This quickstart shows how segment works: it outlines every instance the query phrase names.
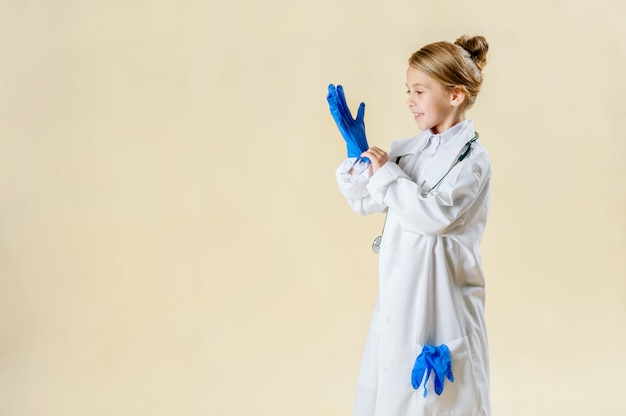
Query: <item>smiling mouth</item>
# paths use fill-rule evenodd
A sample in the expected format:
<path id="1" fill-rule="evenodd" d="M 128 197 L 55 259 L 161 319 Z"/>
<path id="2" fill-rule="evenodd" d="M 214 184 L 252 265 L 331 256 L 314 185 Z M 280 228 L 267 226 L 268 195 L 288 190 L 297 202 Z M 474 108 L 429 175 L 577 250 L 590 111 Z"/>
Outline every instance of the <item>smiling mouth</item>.
<path id="1" fill-rule="evenodd" d="M 422 117 L 425 114 L 423 113 L 413 113 L 414 117 L 414 119 L 418 120 L 417 119 Z"/>

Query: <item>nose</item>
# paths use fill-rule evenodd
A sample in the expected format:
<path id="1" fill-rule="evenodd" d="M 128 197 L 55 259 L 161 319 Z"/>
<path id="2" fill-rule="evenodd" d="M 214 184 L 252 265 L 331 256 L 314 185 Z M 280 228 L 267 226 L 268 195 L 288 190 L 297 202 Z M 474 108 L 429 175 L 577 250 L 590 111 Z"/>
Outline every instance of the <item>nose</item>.
<path id="1" fill-rule="evenodd" d="M 414 99 L 410 93 L 407 99 L 406 103 L 409 108 L 416 105 L 416 103 Z"/>

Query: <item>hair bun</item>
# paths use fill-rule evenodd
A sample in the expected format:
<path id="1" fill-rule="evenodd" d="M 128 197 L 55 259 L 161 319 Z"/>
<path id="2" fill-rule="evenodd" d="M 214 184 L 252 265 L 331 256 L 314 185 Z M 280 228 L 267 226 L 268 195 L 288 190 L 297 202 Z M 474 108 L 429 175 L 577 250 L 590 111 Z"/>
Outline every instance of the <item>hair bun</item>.
<path id="1" fill-rule="evenodd" d="M 470 56 L 477 65 L 480 70 L 486 65 L 487 61 L 487 54 L 489 46 L 484 36 L 478 36 L 468 37 L 464 35 L 457 39 L 454 43 L 469 52 Z"/>

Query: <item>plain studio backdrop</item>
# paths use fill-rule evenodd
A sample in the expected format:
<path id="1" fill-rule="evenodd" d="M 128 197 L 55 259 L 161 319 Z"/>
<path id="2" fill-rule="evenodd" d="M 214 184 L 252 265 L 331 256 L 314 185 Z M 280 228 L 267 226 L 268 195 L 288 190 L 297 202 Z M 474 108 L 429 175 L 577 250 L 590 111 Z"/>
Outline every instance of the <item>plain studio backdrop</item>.
<path id="1" fill-rule="evenodd" d="M 277 416 L 350 415 L 361 354 L 377 291 L 376 258 L 369 245 L 382 226 L 383 216 L 360 217 L 351 212 L 335 185 L 334 170 L 345 157 L 345 146 L 329 114 L 325 97 L 328 83 L 343 83 L 352 109 L 365 100 L 368 141 L 386 149 L 392 141 L 418 133 L 405 103 L 405 72 L 409 55 L 426 43 L 482 33 L 491 44 L 483 89 L 470 113 L 494 163 L 491 213 L 482 248 L 488 288 L 487 305 L 494 415 L 527 416 L 626 414 L 624 395 L 626 364 L 626 143 L 624 139 L 626 52 L 626 3 L 619 1 L 402 1 L 174 0 L 86 1 L 1 0 L 0 11 L 0 416 L 172 415 Z"/>

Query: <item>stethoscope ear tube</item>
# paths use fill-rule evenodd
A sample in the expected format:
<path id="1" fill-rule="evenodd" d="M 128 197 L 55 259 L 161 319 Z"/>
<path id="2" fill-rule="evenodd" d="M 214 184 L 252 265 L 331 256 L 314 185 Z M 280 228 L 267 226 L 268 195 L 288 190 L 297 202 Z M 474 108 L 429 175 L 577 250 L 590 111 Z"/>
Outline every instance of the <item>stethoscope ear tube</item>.
<path id="1" fill-rule="evenodd" d="M 460 162 L 466 158 L 470 153 L 473 142 L 474 142 L 479 138 L 479 134 L 476 132 L 471 140 L 467 142 L 461 151 L 459 156 L 457 159 L 458 162 Z"/>

